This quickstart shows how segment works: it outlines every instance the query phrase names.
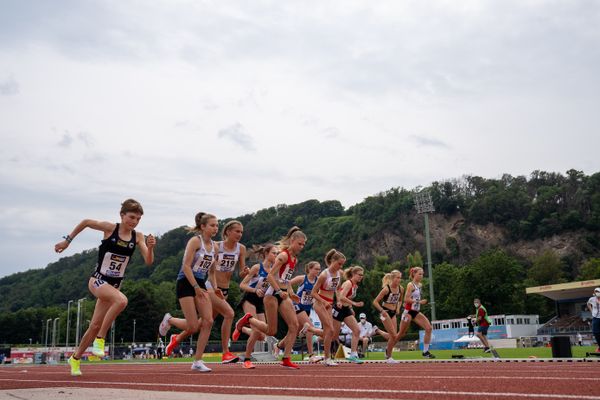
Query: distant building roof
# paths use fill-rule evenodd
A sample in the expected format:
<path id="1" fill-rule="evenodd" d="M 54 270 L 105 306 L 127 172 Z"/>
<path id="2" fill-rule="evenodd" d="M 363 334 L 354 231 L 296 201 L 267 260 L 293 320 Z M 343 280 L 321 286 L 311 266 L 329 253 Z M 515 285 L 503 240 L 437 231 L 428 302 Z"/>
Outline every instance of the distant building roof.
<path id="1" fill-rule="evenodd" d="M 526 288 L 526 294 L 539 294 L 556 301 L 563 300 L 577 299 L 592 296 L 595 287 L 600 287 L 600 279 L 593 280 L 565 283 L 548 285 Z"/>

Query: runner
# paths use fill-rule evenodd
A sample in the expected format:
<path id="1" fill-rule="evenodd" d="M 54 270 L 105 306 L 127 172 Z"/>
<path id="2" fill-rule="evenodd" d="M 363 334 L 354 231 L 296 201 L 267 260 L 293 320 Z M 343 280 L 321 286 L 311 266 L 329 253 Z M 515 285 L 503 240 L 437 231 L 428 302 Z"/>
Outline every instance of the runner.
<path id="1" fill-rule="evenodd" d="M 418 325 L 425 330 L 423 353 L 423 357 L 432 359 L 436 357 L 429 350 L 432 332 L 432 327 L 430 322 L 426 316 L 420 312 L 421 305 L 427 304 L 427 300 L 421 298 L 421 290 L 423 274 L 423 269 L 420 267 L 412 267 L 409 273 L 411 281 L 407 286 L 404 298 L 405 306 L 400 325 L 400 331 L 397 337 L 397 341 L 401 340 L 405 335 L 412 320 Z"/>
<path id="2" fill-rule="evenodd" d="M 344 322 L 352 332 L 351 348 L 351 352 L 346 360 L 362 365 L 363 361 L 359 359 L 357 349 L 360 336 L 360 328 L 354 315 L 353 307 L 363 307 L 364 303 L 353 301 L 357 293 L 358 284 L 362 281 L 364 274 L 363 268 L 359 266 L 354 266 L 344 270 L 344 277 L 346 280 L 337 292 L 338 300 L 335 304 L 332 310 L 334 330 L 334 334 L 337 338 L 339 334 L 342 322 Z"/>
<path id="3" fill-rule="evenodd" d="M 382 289 L 373 301 L 373 305 L 380 313 L 380 318 L 385 328 L 389 335 L 386 351 L 386 359 L 388 363 L 397 363 L 398 361 L 394 360 L 392 356 L 394 347 L 397 342 L 396 338 L 398 333 L 398 324 L 396 315 L 399 314 L 400 302 L 403 293 L 403 289 L 400 285 L 402 274 L 399 270 L 394 270 L 385 274 L 382 280 Z"/>
<path id="4" fill-rule="evenodd" d="M 298 329 L 298 325 L 292 300 L 299 301 L 298 297 L 294 294 L 289 285 L 289 281 L 293 274 L 297 263 L 297 256 L 304 247 L 307 239 L 305 234 L 297 227 L 292 227 L 280 241 L 280 246 L 281 251 L 267 277 L 270 287 L 266 290 L 264 301 L 266 317 L 266 323 L 254 317 L 249 312 L 237 321 L 235 329 L 239 332 L 244 326 L 251 325 L 253 330 L 256 329 L 272 337 L 277 331 L 277 311 L 281 315 L 288 327 L 287 334 L 281 342 L 285 344 L 284 356 L 280 365 L 293 369 L 299 369 L 298 365 L 291 362 L 291 353 Z M 234 331 L 235 336 L 239 334 Z"/>
<path id="5" fill-rule="evenodd" d="M 222 358 L 222 363 L 235 363 L 240 359 L 229 351 L 229 341 L 234 315 L 234 310 L 227 301 L 230 283 L 236 264 L 239 264 L 239 274 L 242 279 L 248 274 L 249 268 L 245 265 L 246 253 L 246 247 L 240 243 L 243 232 L 243 224 L 235 219 L 226 223 L 222 230 L 221 236 L 223 240 L 218 243 L 218 257 L 215 276 L 217 286 L 214 291 L 209 293 L 213 309 L 213 319 L 218 315 L 223 315 L 223 320 L 221 328 L 221 343 L 223 351 Z"/>
<path id="6" fill-rule="evenodd" d="M 301 328 L 298 334 L 299 337 L 306 336 L 307 349 L 308 353 L 309 361 L 315 363 L 323 360 L 323 357 L 315 355 L 313 349 L 313 335 L 323 336 L 323 330 L 314 327 L 310 317 L 314 301 L 312 295 L 312 291 L 315 284 L 321 271 L 321 267 L 318 261 L 311 261 L 305 265 L 305 275 L 300 275 L 293 278 L 290 282 L 291 287 L 298 286 L 296 293 L 300 300 L 294 304 L 298 325 Z"/>
<path id="7" fill-rule="evenodd" d="M 160 335 L 164 336 L 172 324 L 183 331 L 177 335 L 171 335 L 170 341 L 165 350 L 167 356 L 171 355 L 175 347 L 187 337 L 199 331 L 195 356 L 191 369 L 200 372 L 208 372 L 212 370 L 205 366 L 202 360 L 204 350 L 209 338 L 213 323 L 212 308 L 209 293 L 213 289 L 207 289 L 207 281 L 215 282 L 214 273 L 214 268 L 216 261 L 215 253 L 217 246 L 212 239 L 218 231 L 218 221 L 214 215 L 201 212 L 195 216 L 196 226 L 190 230 L 196 235 L 188 240 L 180 270 L 177 277 L 176 291 L 177 297 L 184 315 L 185 319 L 173 318 L 168 312 L 164 317 L 159 328 Z"/>
<path id="8" fill-rule="evenodd" d="M 261 246 L 254 246 L 253 253 L 258 255 L 261 260 L 250 268 L 249 272 L 240 284 L 240 288 L 245 292 L 240 303 L 245 313 L 249 313 L 261 321 L 265 322 L 264 303 L 263 301 L 265 293 L 268 287 L 267 276 L 279 252 L 277 248 L 274 244 L 269 243 Z M 265 336 L 262 332 L 245 327 L 244 331 L 249 337 L 247 343 L 243 367 L 247 369 L 251 369 L 255 368 L 251 360 L 251 356 L 256 342 L 260 340 L 264 340 Z M 234 330 L 231 340 L 238 341 L 240 331 Z"/>
<path id="9" fill-rule="evenodd" d="M 332 308 L 337 289 L 340 284 L 341 278 L 341 270 L 346 260 L 345 255 L 335 249 L 331 249 L 325 256 L 325 264 L 329 267 L 321 272 L 312 290 L 312 295 L 314 300 L 313 307 L 319 318 L 323 331 L 324 357 L 323 364 L 327 366 L 337 366 L 338 364 L 334 362 L 331 353 L 331 346 L 334 335 L 334 329 L 332 312 Z"/>
<path id="10" fill-rule="evenodd" d="M 80 360 L 83 353 L 93 341 L 93 354 L 100 357 L 104 357 L 104 343 L 107 332 L 115 319 L 127 306 L 128 299 L 120 290 L 125 270 L 137 246 L 147 266 L 152 265 L 154 258 L 153 250 L 157 240 L 151 235 L 145 238 L 141 231 L 136 233 L 135 229 L 139 223 L 143 214 L 143 209 L 140 203 L 132 199 L 127 199 L 122 203 L 120 212 L 121 222 L 117 223 L 87 219 L 82 220 L 63 240 L 55 245 L 55 251 L 61 254 L 85 227 L 103 232 L 103 239 L 99 247 L 98 258 L 95 270 L 88 281 L 88 289 L 97 299 L 89 326 L 82 338 L 79 347 L 68 360 L 71 370 L 71 375 L 76 376 L 82 375 L 80 368 Z"/>

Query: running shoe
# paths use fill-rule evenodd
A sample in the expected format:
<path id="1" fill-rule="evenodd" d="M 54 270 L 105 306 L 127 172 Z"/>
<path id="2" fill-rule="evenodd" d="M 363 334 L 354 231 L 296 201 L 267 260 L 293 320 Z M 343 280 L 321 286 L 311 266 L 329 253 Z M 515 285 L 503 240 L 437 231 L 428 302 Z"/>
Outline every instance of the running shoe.
<path id="1" fill-rule="evenodd" d="M 483 352 L 485 353 L 489 353 L 491 352 L 491 348 L 487 347 L 484 347 Z"/>
<path id="2" fill-rule="evenodd" d="M 98 357 L 103 357 L 105 356 L 105 352 L 104 348 L 105 344 L 105 339 L 103 338 L 96 338 L 93 343 L 93 345 L 92 354 Z"/>
<path id="3" fill-rule="evenodd" d="M 205 365 L 202 360 L 195 360 L 192 365 L 191 368 L 191 370 L 201 372 L 211 372 L 212 370 Z"/>
<path id="4" fill-rule="evenodd" d="M 392 358 L 393 357 L 389 357 L 386 359 L 386 363 L 391 364 L 395 364 L 399 363 L 399 361 Z"/>
<path id="5" fill-rule="evenodd" d="M 233 341 L 237 341 L 239 338 L 241 334 L 241 332 L 236 328 L 235 328 L 232 334 L 231 338 Z"/>
<path id="6" fill-rule="evenodd" d="M 235 325 L 235 330 L 241 332 L 243 327 L 249 325 L 249 321 L 252 316 L 252 314 L 250 313 L 246 313 L 243 317 L 238 320 Z"/>
<path id="7" fill-rule="evenodd" d="M 358 357 L 354 355 L 350 355 L 350 356 L 346 358 L 347 361 L 358 364 L 362 364 L 364 362 L 358 358 Z"/>
<path id="8" fill-rule="evenodd" d="M 331 366 L 338 366 L 338 363 L 337 363 L 330 358 L 325 358 L 322 363 L 326 366 L 330 367 Z"/>
<path id="9" fill-rule="evenodd" d="M 169 321 L 171 317 L 172 317 L 170 313 L 166 313 L 163 318 L 159 326 L 159 335 L 162 336 L 166 336 L 171 326 Z"/>
<path id="10" fill-rule="evenodd" d="M 423 352 L 422 355 L 425 358 L 433 359 L 436 358 L 435 355 L 434 355 L 428 351 L 427 352 Z"/>
<path id="11" fill-rule="evenodd" d="M 279 344 L 280 343 L 276 341 L 272 346 L 272 355 L 276 358 L 278 358 L 280 354 L 280 350 L 278 346 Z"/>
<path id="12" fill-rule="evenodd" d="M 324 358 L 323 356 L 317 355 L 311 355 L 309 358 L 309 362 L 312 363 L 317 363 L 323 360 Z"/>
<path id="13" fill-rule="evenodd" d="M 249 359 L 247 360 L 245 360 L 243 364 L 243 368 L 248 369 L 254 369 L 255 367 L 251 360 Z"/>
<path id="14" fill-rule="evenodd" d="M 378 328 L 375 324 L 371 329 L 370 331 L 370 335 L 368 336 L 375 336 L 377 333 Z"/>
<path id="15" fill-rule="evenodd" d="M 222 358 L 222 363 L 225 364 L 232 363 L 236 363 L 239 361 L 239 357 L 237 356 L 236 356 L 230 352 L 225 352 L 227 353 L 223 353 Z"/>
<path id="16" fill-rule="evenodd" d="M 304 337 L 306 333 L 309 329 L 310 327 L 310 323 L 308 322 L 306 322 L 303 326 L 301 330 L 299 332 L 298 337 L 300 337 L 300 338 Z"/>
<path id="17" fill-rule="evenodd" d="M 281 362 L 280 365 L 287 368 L 294 369 L 299 369 L 299 366 L 296 364 L 292 363 L 289 357 L 284 357 Z"/>
<path id="18" fill-rule="evenodd" d="M 177 337 L 179 335 L 174 334 L 172 336 L 171 334 L 170 340 L 168 344 L 165 349 L 165 354 L 169 357 L 172 353 L 174 349 L 178 344 Z"/>
<path id="19" fill-rule="evenodd" d="M 71 369 L 71 375 L 74 376 L 81 376 L 82 374 L 80 368 L 80 360 L 77 360 L 72 357 L 74 356 L 71 356 L 68 360 L 68 364 L 70 365 Z"/>

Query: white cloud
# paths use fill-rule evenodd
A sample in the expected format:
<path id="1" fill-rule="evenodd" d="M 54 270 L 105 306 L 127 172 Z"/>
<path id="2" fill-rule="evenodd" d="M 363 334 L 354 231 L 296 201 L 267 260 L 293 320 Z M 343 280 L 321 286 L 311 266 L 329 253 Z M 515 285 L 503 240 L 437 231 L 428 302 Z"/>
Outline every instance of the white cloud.
<path id="1" fill-rule="evenodd" d="M 51 252 L 14 253 L 17 238 L 32 236 L 31 223 L 46 249 L 82 218 L 115 219 L 118 204 L 126 197 L 138 198 L 146 209 L 142 230 L 159 233 L 192 221 L 194 213 L 203 210 L 228 218 L 280 203 L 295 203 L 309 198 L 341 200 L 346 207 L 393 186 L 412 187 L 469 173 L 492 177 L 505 173 L 526 174 L 537 169 L 559 171 L 575 168 L 593 174 L 600 164 L 594 152 L 600 144 L 596 106 L 600 95 L 599 5 L 587 1 L 557 2 L 523 1 L 451 1 L 235 2 L 158 1 L 150 3 L 130 0 L 121 2 L 56 1 L 51 4 L 5 1 L 0 18 L 0 176 L 0 209 L 12 210 L 1 215 L 0 243 L 6 244 L 0 275 L 57 259 Z"/>

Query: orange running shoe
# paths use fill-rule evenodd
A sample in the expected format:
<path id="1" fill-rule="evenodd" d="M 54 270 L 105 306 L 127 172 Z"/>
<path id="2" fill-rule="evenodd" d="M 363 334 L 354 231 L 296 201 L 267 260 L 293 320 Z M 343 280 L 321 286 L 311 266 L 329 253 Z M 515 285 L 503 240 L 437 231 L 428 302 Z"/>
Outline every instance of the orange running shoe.
<path id="1" fill-rule="evenodd" d="M 243 317 L 238 320 L 235 325 L 235 330 L 238 330 L 236 331 L 241 332 L 243 327 L 247 326 L 252 315 L 251 313 L 246 313 Z"/>
<path id="2" fill-rule="evenodd" d="M 223 353 L 222 358 L 222 363 L 226 364 L 231 363 L 236 363 L 239 361 L 239 357 L 237 356 L 236 356 L 230 352 L 225 352 L 227 353 Z"/>
<path id="3" fill-rule="evenodd" d="M 243 366 L 246 369 L 254 369 L 255 367 L 251 361 L 252 360 L 248 360 L 250 359 L 244 361 Z"/>
<path id="4" fill-rule="evenodd" d="M 165 349 L 165 354 L 169 357 L 172 353 L 174 349 L 178 344 L 177 337 L 179 335 L 174 334 L 172 336 L 171 334 L 170 340 L 168 344 Z"/>
<path id="5" fill-rule="evenodd" d="M 296 364 L 292 363 L 289 357 L 284 357 L 281 362 L 280 365 L 287 368 L 294 369 L 299 369 L 299 366 Z"/>

